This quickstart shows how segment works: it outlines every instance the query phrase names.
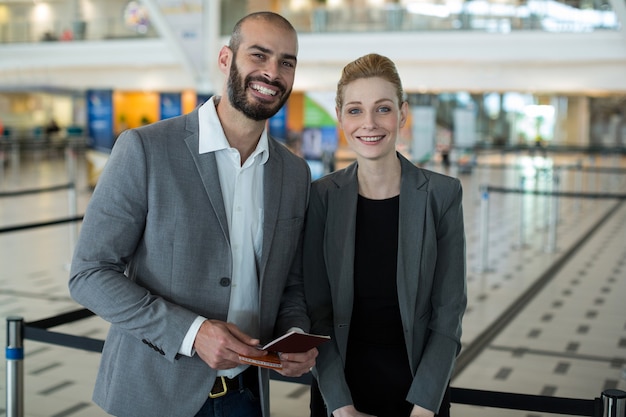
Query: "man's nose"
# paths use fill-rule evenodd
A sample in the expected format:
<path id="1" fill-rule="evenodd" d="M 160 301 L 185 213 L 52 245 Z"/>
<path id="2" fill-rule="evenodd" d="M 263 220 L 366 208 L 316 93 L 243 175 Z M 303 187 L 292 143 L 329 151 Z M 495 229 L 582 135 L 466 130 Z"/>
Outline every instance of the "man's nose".
<path id="1" fill-rule="evenodd" d="M 271 60 L 271 59 L 266 62 L 262 72 L 267 78 L 271 81 L 275 80 L 278 76 L 279 72 L 279 62 L 276 60 Z"/>

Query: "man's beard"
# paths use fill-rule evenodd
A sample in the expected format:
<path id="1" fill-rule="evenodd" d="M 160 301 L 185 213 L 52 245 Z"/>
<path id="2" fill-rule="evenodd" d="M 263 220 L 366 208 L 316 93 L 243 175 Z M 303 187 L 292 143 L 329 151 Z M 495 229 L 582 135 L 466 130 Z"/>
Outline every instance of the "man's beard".
<path id="1" fill-rule="evenodd" d="M 247 117 L 253 120 L 258 121 L 267 120 L 278 112 L 287 100 L 292 90 L 287 91 L 281 83 L 275 81 L 271 82 L 264 78 L 260 77 L 253 78 L 247 77 L 244 82 L 236 64 L 236 57 L 234 54 L 227 85 L 229 99 L 234 108 L 242 112 Z M 282 97 L 278 104 L 272 105 L 257 102 L 253 103 L 247 100 L 246 93 L 246 88 L 254 79 L 276 87 L 279 91 L 279 93 Z"/>

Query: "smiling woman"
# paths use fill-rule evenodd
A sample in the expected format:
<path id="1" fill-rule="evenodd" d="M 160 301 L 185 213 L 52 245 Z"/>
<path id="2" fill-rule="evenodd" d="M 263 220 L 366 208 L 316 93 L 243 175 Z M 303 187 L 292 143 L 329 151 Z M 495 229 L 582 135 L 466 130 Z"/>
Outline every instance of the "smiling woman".
<path id="1" fill-rule="evenodd" d="M 331 341 L 320 347 L 311 390 L 312 417 L 326 417 L 329 410 L 336 417 L 390 416 L 415 417 L 450 416 L 449 382 L 456 356 L 460 349 L 461 321 L 466 305 L 465 278 L 465 244 L 461 186 L 459 180 L 416 167 L 395 150 L 400 129 L 407 121 L 408 105 L 403 99 L 403 89 L 394 63 L 387 58 L 376 54 L 368 54 L 350 63 L 344 69 L 337 88 L 336 109 L 339 124 L 356 156 L 356 163 L 315 181 L 312 186 L 304 238 L 304 271 L 305 293 L 314 333 L 331 335 Z"/>

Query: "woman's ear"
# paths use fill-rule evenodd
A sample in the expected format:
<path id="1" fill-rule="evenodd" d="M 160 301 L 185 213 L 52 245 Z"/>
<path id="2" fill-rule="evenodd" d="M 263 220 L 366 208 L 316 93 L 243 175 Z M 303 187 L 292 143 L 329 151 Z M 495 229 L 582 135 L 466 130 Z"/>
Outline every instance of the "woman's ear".
<path id="1" fill-rule="evenodd" d="M 400 125 L 401 129 L 406 123 L 408 119 L 408 114 L 409 110 L 407 101 L 403 101 L 400 108 Z"/>

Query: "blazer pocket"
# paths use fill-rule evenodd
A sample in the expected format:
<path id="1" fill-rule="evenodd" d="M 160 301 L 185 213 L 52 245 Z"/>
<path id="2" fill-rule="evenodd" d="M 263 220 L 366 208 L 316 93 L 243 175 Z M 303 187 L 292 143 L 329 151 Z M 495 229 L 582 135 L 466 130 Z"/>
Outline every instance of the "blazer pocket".
<path id="1" fill-rule="evenodd" d="M 281 232 L 284 231 L 286 232 L 303 228 L 304 222 L 304 217 L 294 217 L 296 218 L 284 219 L 280 219 L 277 221 L 276 230 Z"/>

